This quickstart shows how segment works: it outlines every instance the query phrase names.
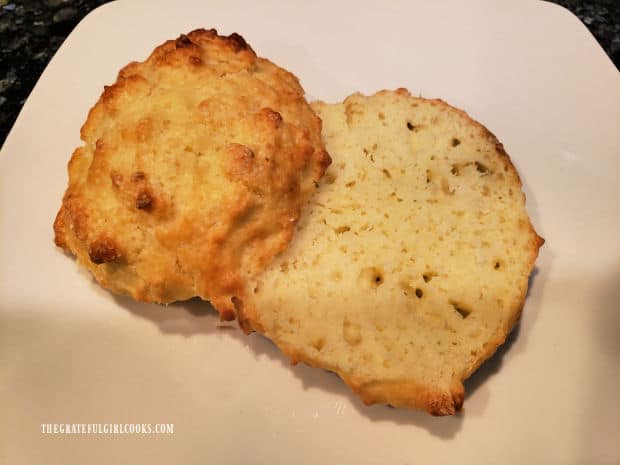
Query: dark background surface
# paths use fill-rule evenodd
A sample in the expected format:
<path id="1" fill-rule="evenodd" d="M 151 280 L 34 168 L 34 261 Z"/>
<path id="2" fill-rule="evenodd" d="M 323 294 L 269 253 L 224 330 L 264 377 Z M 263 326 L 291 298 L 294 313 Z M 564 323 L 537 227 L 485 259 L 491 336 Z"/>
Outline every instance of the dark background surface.
<path id="1" fill-rule="evenodd" d="M 48 62 L 70 32 L 87 13 L 109 0 L 30 0 L 18 1 L 0 0 L 0 145 L 3 143 L 23 104 Z M 616 0 L 583 1 L 579 0 L 557 0 L 553 2 L 565 7 L 578 16 L 595 37 L 618 68 L 620 68 L 620 2 Z"/>

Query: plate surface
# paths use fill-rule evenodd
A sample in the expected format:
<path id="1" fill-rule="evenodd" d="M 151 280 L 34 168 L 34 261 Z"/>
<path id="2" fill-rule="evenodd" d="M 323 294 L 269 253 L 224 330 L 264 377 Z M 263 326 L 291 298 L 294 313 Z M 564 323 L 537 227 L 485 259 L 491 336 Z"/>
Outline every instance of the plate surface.
<path id="1" fill-rule="evenodd" d="M 0 402 L 0 464 L 62 463 L 303 464 L 529 463 L 599 464 L 620 462 L 617 434 L 620 429 L 620 194 L 620 75 L 581 23 L 561 7 L 536 1 L 434 2 L 428 1 L 362 2 L 184 1 L 123 0 L 98 8 L 82 21 L 52 60 L 25 105 L 0 154 Z M 240 32 L 259 54 L 296 73 L 310 97 L 335 102 L 353 92 L 405 87 L 426 97 L 439 97 L 466 111 L 500 137 L 523 179 L 529 212 L 537 230 L 547 240 L 537 263 L 521 322 L 505 346 L 466 383 L 465 412 L 453 418 L 434 418 L 422 413 L 377 406 L 366 407 L 332 374 L 302 366 L 291 367 L 267 339 L 220 326 L 214 312 L 198 301 L 164 307 L 135 303 L 102 290 L 52 243 L 52 223 L 66 185 L 66 163 L 79 141 L 79 128 L 105 85 L 114 82 L 118 69 L 131 60 L 143 60 L 157 44 L 198 27 L 215 27 L 222 33 Z M 173 436 L 74 436 L 41 434 L 41 423 L 129 423 L 174 423 Z"/>

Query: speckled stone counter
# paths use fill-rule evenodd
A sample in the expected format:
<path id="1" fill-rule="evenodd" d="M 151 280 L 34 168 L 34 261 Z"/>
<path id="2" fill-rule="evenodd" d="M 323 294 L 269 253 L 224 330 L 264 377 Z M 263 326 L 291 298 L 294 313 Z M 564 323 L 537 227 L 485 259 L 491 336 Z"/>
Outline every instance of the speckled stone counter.
<path id="1" fill-rule="evenodd" d="M 0 144 L 3 143 L 23 104 L 50 59 L 70 32 L 86 14 L 108 0 L 28 0 L 18 1 L 0 0 Z M 620 2 L 613 0 L 582 1 L 578 0 L 556 0 L 555 2 L 567 8 L 577 15 L 590 30 L 617 66 L 620 67 Z"/>

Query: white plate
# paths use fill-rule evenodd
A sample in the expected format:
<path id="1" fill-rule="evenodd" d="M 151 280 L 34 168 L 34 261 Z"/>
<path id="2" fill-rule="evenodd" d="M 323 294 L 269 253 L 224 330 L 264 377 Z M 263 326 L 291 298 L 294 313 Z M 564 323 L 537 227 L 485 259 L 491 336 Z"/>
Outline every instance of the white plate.
<path id="1" fill-rule="evenodd" d="M 103 6 L 84 19 L 56 54 L 25 105 L 0 154 L 0 462 L 10 464 L 69 463 L 266 464 L 563 463 L 620 463 L 620 386 L 620 76 L 579 20 L 556 5 L 535 1 L 433 2 L 405 0 L 398 2 L 229 2 L 125 0 Z M 257 335 L 246 337 L 237 329 L 219 329 L 215 314 L 198 302 L 167 307 L 134 303 L 102 290 L 52 243 L 52 222 L 66 184 L 66 162 L 79 140 L 79 127 L 105 85 L 114 81 L 118 69 L 131 60 L 142 59 L 160 42 L 201 26 L 243 34 L 258 53 L 295 72 L 311 97 L 338 101 L 353 91 L 369 92 L 403 86 L 426 97 L 441 97 L 486 124 L 504 143 L 523 178 L 529 212 L 539 233 L 547 240 L 539 258 L 521 323 L 510 342 L 468 382 L 464 413 L 453 418 L 434 418 L 420 412 L 365 406 L 332 374 L 302 366 L 291 367 L 269 342 Z M 175 423 L 173 436 L 70 436 L 41 434 L 40 423 Z"/>

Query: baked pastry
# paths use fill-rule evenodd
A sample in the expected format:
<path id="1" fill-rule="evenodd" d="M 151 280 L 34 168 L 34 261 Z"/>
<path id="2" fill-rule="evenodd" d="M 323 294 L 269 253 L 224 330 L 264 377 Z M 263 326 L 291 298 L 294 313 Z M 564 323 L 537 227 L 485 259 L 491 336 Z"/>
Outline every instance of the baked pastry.
<path id="1" fill-rule="evenodd" d="M 452 415 L 463 406 L 464 382 L 505 340 L 521 313 L 528 285 L 528 279 L 543 240 L 535 233 L 527 214 L 520 179 L 501 143 L 482 125 L 442 101 L 412 97 L 404 88 L 368 96 L 353 94 L 340 104 L 312 104 L 323 121 L 323 138 L 334 161 L 301 218 L 290 247 L 252 281 L 252 292 L 237 302 L 240 324 L 248 332 L 257 330 L 275 342 L 294 364 L 299 361 L 335 372 L 366 402 L 424 409 L 435 415 Z"/>
<path id="2" fill-rule="evenodd" d="M 116 83 L 106 88 L 80 131 L 84 145 L 75 150 L 69 164 L 69 184 L 54 225 L 56 244 L 76 256 L 79 263 L 90 270 L 98 283 L 114 292 L 131 295 L 135 300 L 165 303 L 197 296 L 211 301 L 225 319 L 235 318 L 231 299 L 242 291 L 245 281 L 263 268 L 288 245 L 301 210 L 330 161 L 321 139 L 321 123 L 304 98 L 304 92 L 295 75 L 258 56 L 238 33 L 223 38 L 214 29 L 194 31 L 157 47 L 145 62 L 129 64 L 120 71 Z"/>

